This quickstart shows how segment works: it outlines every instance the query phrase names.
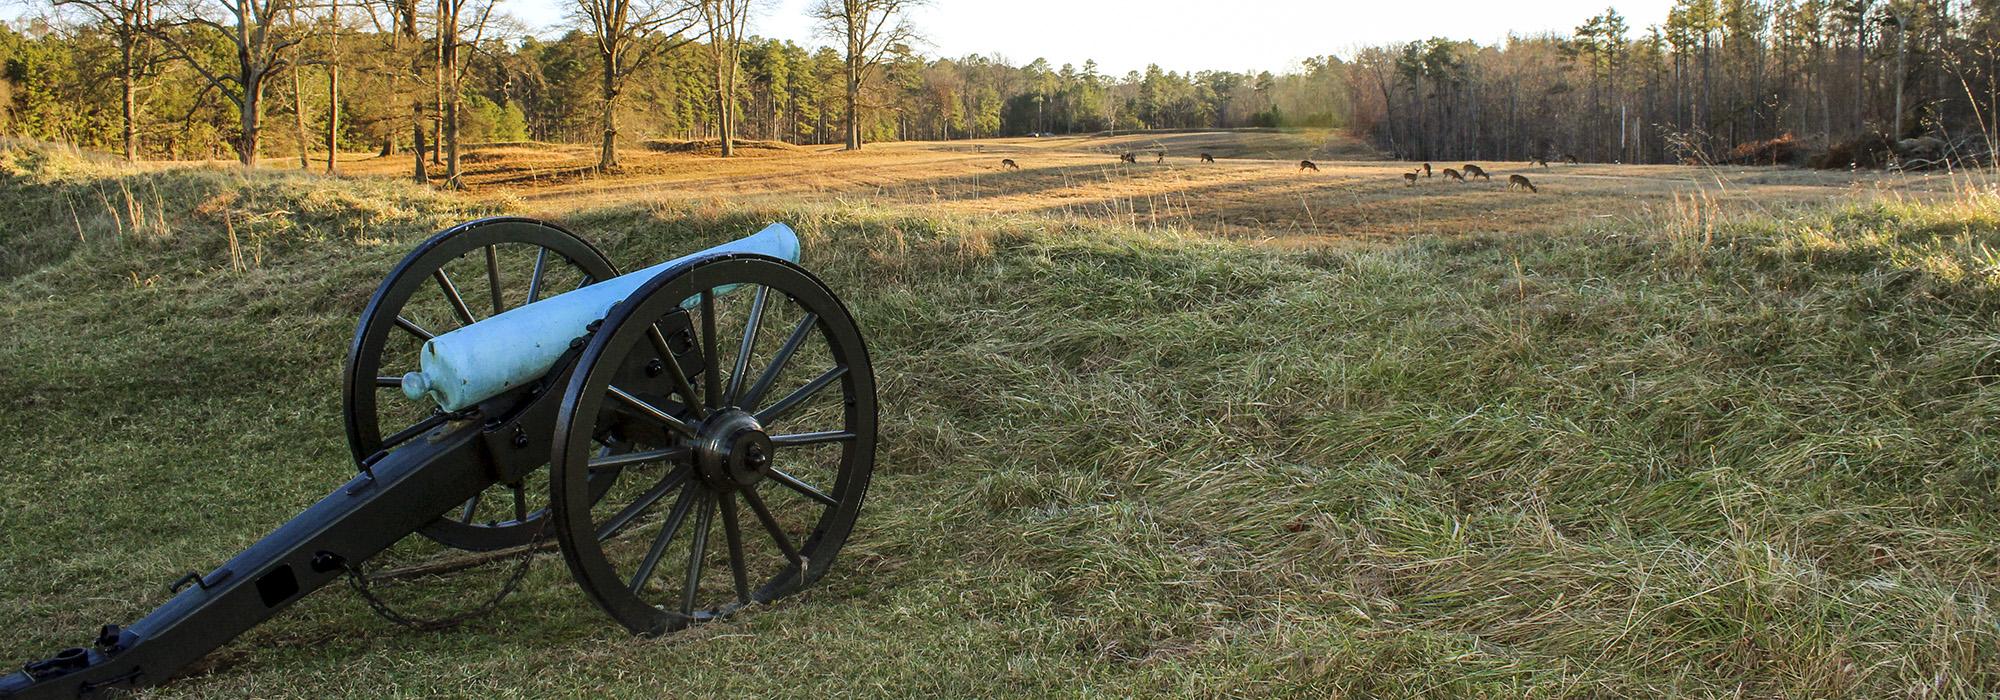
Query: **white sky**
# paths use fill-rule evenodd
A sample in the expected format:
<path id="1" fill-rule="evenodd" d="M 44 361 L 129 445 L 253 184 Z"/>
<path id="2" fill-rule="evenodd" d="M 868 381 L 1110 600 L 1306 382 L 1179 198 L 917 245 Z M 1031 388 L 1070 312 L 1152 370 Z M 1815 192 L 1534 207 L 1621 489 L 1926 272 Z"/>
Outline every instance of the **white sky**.
<path id="1" fill-rule="evenodd" d="M 1350 54 L 1356 47 L 1442 36 L 1494 44 L 1512 33 L 1525 35 L 1551 30 L 1567 32 L 1610 5 L 1624 15 L 1635 36 L 1647 26 L 1664 22 L 1672 0 L 936 0 L 912 17 L 927 42 L 924 53 L 952 57 L 996 53 L 1018 65 L 1042 56 L 1054 67 L 1095 58 L 1104 74 L 1119 75 L 1156 63 L 1171 71 L 1210 69 L 1284 71 L 1309 55 Z M 811 45 L 823 43 L 805 16 L 811 0 L 761 0 L 752 32 Z M 502 7 L 531 27 L 554 32 L 563 23 L 566 0 L 503 0 Z"/>
<path id="2" fill-rule="evenodd" d="M 1621 11 L 1635 34 L 1664 21 L 1670 0 L 934 0 L 912 17 L 926 40 L 925 54 L 950 57 L 995 53 L 1018 65 L 1042 56 L 1054 67 L 1095 58 L 1104 74 L 1119 76 L 1153 62 L 1173 71 L 1212 69 L 1283 72 L 1307 56 L 1348 54 L 1360 46 L 1401 42 L 1438 36 L 1495 44 L 1511 33 L 1567 32 L 1610 5 Z M 823 43 L 805 15 L 811 0 L 759 0 L 760 10 L 751 27 L 756 34 L 816 45 Z M 501 8 L 540 35 L 561 34 L 568 0 L 501 0 Z M 0 19 L 46 11 L 46 0 L 0 0 Z"/>

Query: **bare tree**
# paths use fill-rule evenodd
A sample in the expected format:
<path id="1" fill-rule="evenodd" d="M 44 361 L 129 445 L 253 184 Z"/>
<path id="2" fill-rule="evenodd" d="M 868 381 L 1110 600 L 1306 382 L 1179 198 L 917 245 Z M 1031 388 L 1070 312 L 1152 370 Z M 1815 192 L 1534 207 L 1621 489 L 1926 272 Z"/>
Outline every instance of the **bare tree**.
<path id="1" fill-rule="evenodd" d="M 707 46 L 714 70 L 721 152 L 722 157 L 732 156 L 736 117 L 736 92 L 739 72 L 741 44 L 746 31 L 752 0 L 701 0 L 700 5 L 702 17 L 709 40 Z"/>
<path id="2" fill-rule="evenodd" d="M 339 0 L 330 0 L 328 16 L 328 37 L 329 47 L 327 64 L 328 84 L 328 102 L 326 128 L 324 134 L 327 157 L 326 172 L 330 174 L 337 172 L 337 138 L 340 127 L 340 72 L 342 57 L 340 51 L 339 40 L 343 25 Z"/>
<path id="3" fill-rule="evenodd" d="M 464 51 L 480 44 L 496 3 L 491 0 L 475 4 L 474 0 L 438 0 L 437 15 L 438 19 L 439 91 L 445 95 L 442 106 L 441 145 L 447 152 L 445 163 L 447 186 L 455 189 L 461 187 L 459 121 L 462 98 L 462 84 L 466 74 L 466 66 L 462 58 Z"/>
<path id="4" fill-rule="evenodd" d="M 907 22 L 906 14 L 910 9 L 924 4 L 925 0 L 816 0 L 810 12 L 824 33 L 843 42 L 846 85 L 846 150 L 859 150 L 862 144 L 859 116 L 860 91 L 864 83 L 893 47 L 910 43 L 916 39 L 915 31 Z"/>
<path id="5" fill-rule="evenodd" d="M 376 32 L 388 36 L 388 50 L 373 70 L 385 76 L 390 99 L 409 99 L 409 118 L 413 159 L 413 180 L 419 183 L 428 183 L 428 171 L 424 160 L 426 148 L 423 98 L 420 84 L 404 89 L 404 77 L 412 77 L 414 82 L 420 83 L 426 52 L 418 26 L 419 18 L 417 0 L 364 0 L 358 4 L 370 19 Z M 398 145 L 393 128 L 384 137 L 378 154 L 383 157 L 394 155 Z"/>
<path id="6" fill-rule="evenodd" d="M 241 133 L 236 144 L 240 162 L 253 167 L 257 162 L 263 97 L 269 79 L 292 65 L 288 53 L 301 42 L 301 37 L 279 19 L 290 13 L 297 0 L 192 0 L 176 10 L 172 18 L 156 24 L 150 33 L 171 49 L 173 56 L 191 66 L 209 86 L 225 95 L 239 109 Z M 210 34 L 225 41 L 234 53 L 234 72 L 226 72 L 210 66 L 203 60 L 201 51 L 183 41 L 181 30 Z M 226 17 L 227 25 L 209 18 L 216 16 Z"/>
<path id="7" fill-rule="evenodd" d="M 363 39 L 352 57 L 345 60 L 347 67 L 355 68 L 364 76 L 380 76 L 387 90 L 375 101 L 400 103 L 403 93 L 401 87 L 402 79 L 408 71 L 402 8 L 406 0 L 354 0 L 355 20 L 365 19 L 368 24 L 361 29 Z M 395 155 L 400 147 L 397 132 L 402 123 L 391 117 L 377 120 L 389 123 L 378 131 L 380 141 L 376 157 L 389 157 Z"/>
<path id="8" fill-rule="evenodd" d="M 1884 25 L 1894 25 L 1897 29 L 1898 42 L 1894 78 L 1894 101 L 1890 139 L 1903 139 L 1906 135 L 1904 129 L 1906 81 L 1908 74 L 1906 66 L 1908 52 L 1910 25 L 1915 8 L 1908 2 L 1899 2 L 1889 6 L 1883 19 Z"/>
<path id="9" fill-rule="evenodd" d="M 291 91 L 295 130 L 295 138 L 300 171 L 305 171 L 311 168 L 304 105 L 302 79 L 303 61 L 294 61 L 289 74 L 289 84 Z M 287 21 L 298 27 L 298 5 L 294 3 Z"/>
<path id="10" fill-rule="evenodd" d="M 74 7 L 82 9 L 103 25 L 118 50 L 118 69 L 122 95 L 122 137 L 124 156 L 128 162 L 137 160 L 139 148 L 138 125 L 141 118 L 138 94 L 147 79 L 157 74 L 162 58 L 151 33 L 156 22 L 154 0 L 54 0 L 53 5 L 59 8 Z"/>
<path id="11" fill-rule="evenodd" d="M 602 147 L 598 169 L 608 171 L 617 168 L 617 102 L 626 78 L 658 56 L 697 38 L 683 35 L 700 23 L 699 8 L 690 0 L 576 0 L 571 13 L 595 41 L 601 63 Z"/>

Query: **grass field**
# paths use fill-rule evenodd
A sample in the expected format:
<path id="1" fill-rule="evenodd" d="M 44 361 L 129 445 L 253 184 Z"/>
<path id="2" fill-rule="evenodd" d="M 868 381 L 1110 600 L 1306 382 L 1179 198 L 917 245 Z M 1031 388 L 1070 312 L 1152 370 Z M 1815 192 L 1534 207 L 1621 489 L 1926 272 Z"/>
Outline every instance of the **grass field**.
<path id="1" fill-rule="evenodd" d="M 1408 188 L 1400 175 L 1418 164 L 1382 161 L 1365 145 L 1333 132 L 1194 132 L 1086 137 L 1020 138 L 968 142 L 880 144 L 852 154 L 823 147 L 749 148 L 745 158 L 729 160 L 641 150 L 623 156 L 626 172 L 611 178 L 587 176 L 598 155 L 589 146 L 513 145 L 470 150 L 463 180 L 473 197 L 554 215 L 607 206 L 707 198 L 745 207 L 864 202 L 935 216 L 1024 214 L 1090 225 L 1111 225 L 1147 231 L 1170 229 L 1238 239 L 1312 245 L 1327 239 L 1389 241 L 1426 234 L 1553 232 L 1584 225 L 1636 226 L 1673 210 L 1675 196 L 1702 192 L 1738 210 L 1781 212 L 1797 206 L 1820 206 L 1888 193 L 1922 200 L 1948 194 L 1956 187 L 1946 175 L 1900 175 L 1749 168 L 1596 165 L 1537 167 L 1527 163 L 1481 163 L 1494 179 L 1461 184 L 1446 182 L 1441 169 L 1463 163 L 1434 163 L 1434 176 Z M 343 164 L 352 172 L 399 178 L 410 170 L 408 157 L 359 159 Z M 1507 176 L 1528 175 L 1547 197 L 1506 191 Z M 1320 173 L 1300 172 L 1297 163 L 1306 157 L 1319 161 Z M 1119 165 L 1116 155 L 1130 152 L 1140 156 L 1134 165 Z M 1003 171 L 1002 158 L 1016 160 L 1021 171 Z M 1204 151 L 1218 158 L 1213 165 L 1197 160 Z M 1155 165 L 1153 153 L 1167 151 L 1166 163 Z"/>
<path id="2" fill-rule="evenodd" d="M 508 151 L 474 162 L 467 195 L 435 193 L 388 179 L 396 164 L 355 160 L 348 170 L 384 176 L 336 179 L 211 167 L 120 168 L 47 147 L 12 145 L 1 152 L 0 300 L 0 564 L 0 658 L 33 659 L 159 604 L 171 579 L 218 563 L 352 474 L 339 418 L 339 370 L 356 314 L 387 268 L 430 230 L 488 212 L 558 215 L 629 269 L 786 220 L 805 238 L 805 262 L 845 297 L 866 332 L 882 395 L 882 451 L 863 523 L 823 586 L 784 603 L 661 639 L 632 639 L 592 608 L 551 555 L 497 613 L 448 632 L 413 633 L 378 620 L 348 591 L 324 590 L 150 697 L 1049 696 L 1552 697 L 1984 697 L 2000 691 L 2000 437 L 1992 423 L 2000 404 L 2000 201 L 1992 174 L 1917 176 L 1589 165 L 1530 172 L 1544 193 L 1395 179 L 1406 163 L 1325 161 L 1318 176 L 1294 169 L 1304 153 L 1353 147 L 1299 134 L 1185 135 L 873 146 L 859 154 L 784 151 L 728 162 L 691 153 L 632 153 L 626 175 L 510 177 L 588 157 L 575 149 Z M 498 585 L 505 571 L 489 567 L 397 590 L 404 604 L 444 611 Z M 1107 163 L 1152 137 L 1173 151 L 1166 166 Z M 1201 167 L 1174 139 L 1216 150 L 1223 163 Z"/>

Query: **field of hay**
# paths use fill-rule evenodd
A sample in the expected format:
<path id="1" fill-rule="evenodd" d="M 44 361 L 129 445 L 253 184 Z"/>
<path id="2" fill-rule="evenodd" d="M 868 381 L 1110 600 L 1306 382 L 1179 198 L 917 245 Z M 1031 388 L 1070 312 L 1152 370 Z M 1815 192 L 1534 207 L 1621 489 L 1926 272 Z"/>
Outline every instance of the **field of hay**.
<path id="1" fill-rule="evenodd" d="M 130 168 L 56 147 L 0 143 L 0 372 L 0 659 L 35 659 L 152 609 L 183 572 L 212 567 L 353 475 L 340 416 L 340 368 L 358 311 L 389 267 L 433 230 L 480 215 L 520 212 L 558 217 L 630 270 L 786 220 L 802 234 L 805 263 L 843 297 L 865 332 L 881 392 L 882 449 L 861 525 L 822 586 L 776 604 L 658 639 L 633 639 L 590 605 L 556 555 L 539 556 L 518 592 L 496 611 L 444 632 L 416 632 L 385 623 L 343 587 L 320 591 L 144 697 L 1052 697 L 1839 697 L 1974 698 L 2000 691 L 2000 332 L 2000 180 L 1993 173 L 1905 176 L 1758 169 L 1489 165 L 1495 176 L 1528 171 L 1543 193 L 1505 192 L 1499 183 L 1401 185 L 1402 163 L 1325 158 L 1318 175 L 1296 171 L 1301 156 L 1354 151 L 1321 135 L 1252 132 L 873 145 L 858 154 L 809 149 L 727 161 L 695 153 L 631 151 L 625 173 L 585 175 L 590 149 L 516 144 L 471 151 L 465 194 L 397 182 L 408 161 L 353 159 L 344 178 L 184 164 Z M 415 580 L 390 593 L 423 614 L 460 610 L 502 583 L 504 565 Z M 1117 165 L 1115 153 L 1168 148 L 1167 164 Z"/>

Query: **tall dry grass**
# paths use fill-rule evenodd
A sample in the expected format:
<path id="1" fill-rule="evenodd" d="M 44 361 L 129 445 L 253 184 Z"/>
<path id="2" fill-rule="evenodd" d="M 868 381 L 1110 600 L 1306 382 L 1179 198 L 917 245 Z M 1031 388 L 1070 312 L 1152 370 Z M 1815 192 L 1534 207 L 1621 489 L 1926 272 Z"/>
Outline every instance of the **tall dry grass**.
<path id="1" fill-rule="evenodd" d="M 1281 249 L 1221 241 L 1125 215 L 959 217 L 871 202 L 751 207 L 710 199 L 591 209 L 568 220 L 626 266 L 678 255 L 785 219 L 805 238 L 805 262 L 844 296 L 865 329 L 883 395 L 883 454 L 862 526 L 826 586 L 802 598 L 662 640 L 631 640 L 608 628 L 553 561 L 542 561 L 508 606 L 463 630 L 421 635 L 388 628 L 350 597 L 328 591 L 228 648 L 209 672 L 175 682 L 161 696 L 510 696 L 821 693 L 838 696 L 1789 697 L 1981 697 L 2000 685 L 1996 415 L 2000 415 L 1998 211 L 1987 198 L 1935 205 L 1881 198 L 1823 211 L 1723 212 L 1707 197 L 1685 197 L 1654 221 L 1606 219 L 1561 232 L 1423 237 L 1392 246 Z M 462 203 L 389 185 L 175 170 L 156 181 L 173 234 L 165 241 L 83 245 L 0 280 L 1 349 L 0 561 L 31 562 L 0 577 L 7 655 L 26 658 L 143 609 L 178 572 L 217 561 L 351 473 L 340 437 L 336 372 L 356 310 L 390 264 L 435 223 L 467 214 Z M 0 188 L 0 206 L 38 208 L 110 180 L 31 180 Z M 265 252 L 250 272 L 235 271 L 223 229 L 230 223 Z M 423 603 L 448 608 L 493 579 L 440 580 Z M 74 238 L 62 218 L 32 235 Z M 118 282 L 129 269 L 157 282 L 140 288 Z"/>

